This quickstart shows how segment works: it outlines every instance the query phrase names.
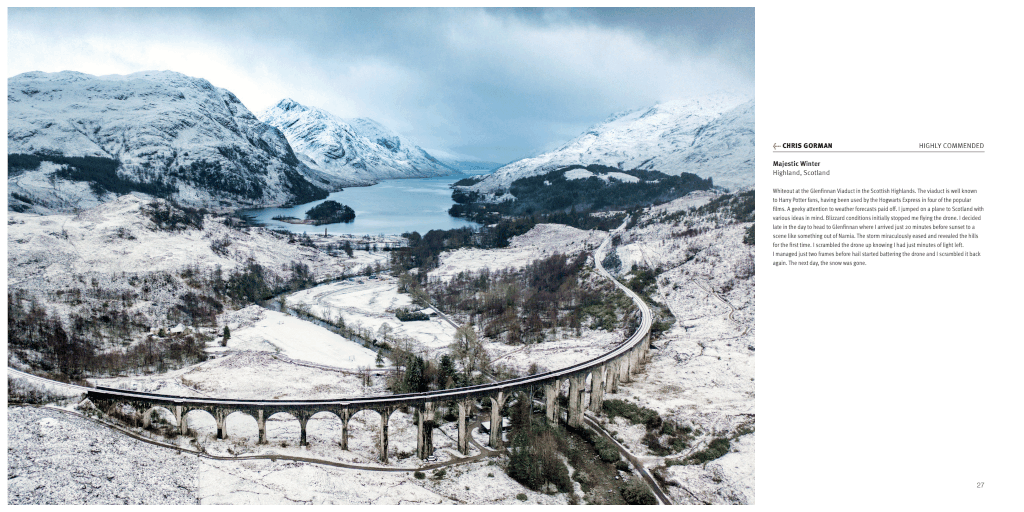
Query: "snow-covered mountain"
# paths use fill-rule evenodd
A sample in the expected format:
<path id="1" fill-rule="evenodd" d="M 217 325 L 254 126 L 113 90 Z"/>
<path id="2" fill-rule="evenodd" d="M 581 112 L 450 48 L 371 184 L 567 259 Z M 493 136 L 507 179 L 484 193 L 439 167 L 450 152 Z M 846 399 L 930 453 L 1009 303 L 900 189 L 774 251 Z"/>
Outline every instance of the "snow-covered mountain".
<path id="1" fill-rule="evenodd" d="M 484 193 L 505 189 L 515 180 L 541 174 L 570 165 L 601 164 L 626 169 L 656 170 L 674 176 L 686 171 L 704 178 L 711 177 L 716 185 L 732 188 L 746 187 L 754 185 L 754 100 L 722 93 L 706 97 L 662 103 L 649 108 L 617 114 L 553 151 L 513 162 L 500 168 L 471 188 Z"/>
<path id="2" fill-rule="evenodd" d="M 364 118 L 343 119 L 317 107 L 304 106 L 290 99 L 285 99 L 257 114 L 264 122 L 281 130 L 305 163 L 346 182 L 369 184 L 385 179 L 442 176 L 456 174 L 456 170 L 372 119 Z"/>
<path id="3" fill-rule="evenodd" d="M 29 164 L 8 172 L 8 189 L 18 206 L 43 210 L 89 207 L 127 190 L 158 190 L 184 204 L 208 206 L 276 205 L 318 199 L 342 183 L 302 164 L 281 132 L 259 121 L 230 91 L 212 86 L 208 81 L 169 71 L 151 71 L 122 75 L 95 76 L 72 71 L 54 73 L 28 72 L 8 79 L 8 153 L 16 154 L 103 158 L 102 171 L 69 170 L 60 163 L 35 165 L 37 159 L 28 159 Z"/>

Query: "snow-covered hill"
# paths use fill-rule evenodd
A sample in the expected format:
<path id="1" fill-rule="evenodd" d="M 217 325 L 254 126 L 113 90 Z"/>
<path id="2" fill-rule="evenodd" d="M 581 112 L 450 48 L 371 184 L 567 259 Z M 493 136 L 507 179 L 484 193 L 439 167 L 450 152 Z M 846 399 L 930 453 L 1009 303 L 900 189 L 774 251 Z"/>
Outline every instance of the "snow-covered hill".
<path id="1" fill-rule="evenodd" d="M 500 168 L 472 188 L 480 192 L 492 192 L 507 188 L 515 180 L 545 173 L 564 166 L 598 164 L 630 169 L 656 170 L 673 176 L 688 171 L 703 178 L 711 177 L 716 185 L 732 188 L 754 186 L 754 101 L 743 97 L 719 94 L 702 98 L 662 103 L 649 108 L 614 115 L 554 151 L 514 162 Z"/>
<path id="2" fill-rule="evenodd" d="M 259 121 L 231 92 L 214 86 L 205 80 L 169 71 L 151 71 L 122 75 L 95 76 L 72 71 L 54 73 L 28 72 L 8 79 L 8 154 L 84 156 L 112 159 L 120 164 L 106 178 L 126 187 L 158 183 L 170 186 L 169 196 L 185 204 L 208 206 L 273 205 L 314 200 L 342 184 L 302 164 L 281 132 Z M 86 185 L 82 179 L 60 179 L 59 166 L 51 165 L 18 170 L 8 175 L 9 192 L 22 207 L 41 211 L 90 207 L 115 195 Z"/>
<path id="3" fill-rule="evenodd" d="M 304 106 L 290 99 L 284 99 L 277 104 L 259 113 L 259 118 L 268 124 L 281 130 L 304 162 L 346 182 L 362 184 L 370 184 L 387 179 L 440 176 L 456 174 L 456 170 L 372 119 L 364 118 L 343 119 L 317 107 Z"/>
<path id="4" fill-rule="evenodd" d="M 104 300 L 89 300 L 90 294 L 109 296 L 133 295 L 137 298 L 125 307 L 133 314 L 138 312 L 150 322 L 166 321 L 166 312 L 173 307 L 179 295 L 196 289 L 187 285 L 182 277 L 183 269 L 193 267 L 203 276 L 222 271 L 226 276 L 243 269 L 252 261 L 265 267 L 267 273 L 287 277 L 291 262 L 303 262 L 317 280 L 340 274 L 356 260 L 331 257 L 316 249 L 289 242 L 288 238 L 261 228 L 238 230 L 226 226 L 222 218 L 207 216 L 200 229 L 190 225 L 184 229 L 161 229 L 148 211 L 151 201 L 133 194 L 128 194 L 76 214 L 39 214 L 8 212 L 8 290 L 23 289 L 59 317 L 65 318 L 72 312 L 90 311 Z M 85 299 L 76 305 L 61 298 L 77 289 Z"/>

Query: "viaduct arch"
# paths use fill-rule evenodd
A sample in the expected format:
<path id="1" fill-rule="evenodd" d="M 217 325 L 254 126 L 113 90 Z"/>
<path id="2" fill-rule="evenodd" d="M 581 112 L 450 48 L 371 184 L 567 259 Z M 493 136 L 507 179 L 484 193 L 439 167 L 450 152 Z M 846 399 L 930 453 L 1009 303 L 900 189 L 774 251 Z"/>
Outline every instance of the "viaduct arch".
<path id="1" fill-rule="evenodd" d="M 595 255 L 595 264 L 599 272 L 627 294 L 638 307 L 641 318 L 640 326 L 631 336 L 611 351 L 587 361 L 549 372 L 493 383 L 446 390 L 375 397 L 361 397 L 326 400 L 249 400 L 181 397 L 98 387 L 88 391 L 89 400 L 103 409 L 119 404 L 127 404 L 139 411 L 147 411 L 142 421 L 148 425 L 149 411 L 156 407 L 163 407 L 174 413 L 181 434 L 187 434 L 187 413 L 202 409 L 212 415 L 217 421 L 217 438 L 227 438 L 226 417 L 235 412 L 242 412 L 256 418 L 260 443 L 267 443 L 265 420 L 280 411 L 298 418 L 301 430 L 300 445 L 307 445 L 306 428 L 309 418 L 320 412 L 330 412 L 341 420 L 341 448 L 348 450 L 349 418 L 362 410 L 373 410 L 381 416 L 378 449 L 381 461 L 386 462 L 388 450 L 388 425 L 391 414 L 400 408 L 411 407 L 417 411 L 417 456 L 422 459 L 433 453 L 433 431 L 435 424 L 435 410 L 439 404 L 454 402 L 458 408 L 458 450 L 465 455 L 469 450 L 467 420 L 475 400 L 490 400 L 490 447 L 502 447 L 501 427 L 502 421 L 501 409 L 511 395 L 522 391 L 533 397 L 534 390 L 543 389 L 546 419 L 553 424 L 561 420 L 558 397 L 564 382 L 568 381 L 568 404 L 565 417 L 569 427 L 581 427 L 584 410 L 600 411 L 604 394 L 616 392 L 620 382 L 628 382 L 649 359 L 652 314 L 648 305 L 635 293 L 610 276 L 603 267 L 599 256 L 611 242 L 608 236 Z M 584 404 L 587 390 L 591 398 Z"/>

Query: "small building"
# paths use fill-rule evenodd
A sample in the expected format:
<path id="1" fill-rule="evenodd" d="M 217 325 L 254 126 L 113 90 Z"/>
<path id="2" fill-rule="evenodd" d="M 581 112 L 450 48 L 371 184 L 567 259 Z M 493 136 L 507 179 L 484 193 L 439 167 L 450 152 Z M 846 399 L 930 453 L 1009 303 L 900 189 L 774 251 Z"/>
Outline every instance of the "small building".
<path id="1" fill-rule="evenodd" d="M 509 418 L 502 418 L 502 432 L 508 432 L 511 428 L 511 422 Z M 480 430 L 481 432 L 486 434 L 490 432 L 490 420 L 481 422 Z"/>

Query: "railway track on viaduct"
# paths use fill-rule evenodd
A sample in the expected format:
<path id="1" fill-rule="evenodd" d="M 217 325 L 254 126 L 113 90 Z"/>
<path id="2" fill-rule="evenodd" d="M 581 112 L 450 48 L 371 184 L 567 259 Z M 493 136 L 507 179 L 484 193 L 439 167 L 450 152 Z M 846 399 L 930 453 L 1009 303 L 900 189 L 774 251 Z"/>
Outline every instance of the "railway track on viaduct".
<path id="1" fill-rule="evenodd" d="M 603 268 L 601 255 L 606 251 L 614 234 L 623 229 L 625 223 L 607 237 L 595 253 L 595 265 L 599 273 L 611 281 L 632 299 L 640 315 L 639 327 L 625 340 L 610 351 L 595 358 L 553 371 L 492 383 L 418 393 L 319 400 L 250 400 L 223 398 L 195 398 L 100 387 L 83 389 L 90 400 L 99 408 L 106 410 L 125 403 L 143 412 L 143 427 L 148 426 L 150 413 L 160 406 L 174 414 L 181 434 L 187 434 L 187 415 L 192 411 L 206 411 L 216 419 L 218 439 L 228 438 L 226 418 L 237 411 L 256 418 L 260 443 L 267 443 L 265 423 L 270 416 L 284 411 L 298 420 L 301 428 L 300 445 L 306 445 L 306 423 L 313 415 L 323 412 L 334 414 L 342 421 L 341 449 L 348 449 L 349 419 L 359 411 L 372 410 L 380 414 L 379 449 L 381 462 L 387 462 L 389 419 L 392 413 L 401 408 L 411 407 L 417 410 L 417 456 L 423 460 L 432 453 L 435 411 L 439 405 L 455 403 L 458 408 L 458 450 L 466 456 L 469 452 L 470 429 L 467 421 L 477 400 L 490 400 L 490 426 L 502 424 L 501 410 L 509 399 L 518 394 L 520 399 L 530 399 L 543 389 L 546 420 L 554 425 L 563 417 L 558 400 L 565 382 L 568 381 L 568 406 L 564 416 L 569 428 L 585 428 L 584 410 L 600 413 L 604 394 L 616 392 L 620 383 L 630 382 L 649 358 L 652 315 L 650 307 L 634 292 L 616 280 Z M 489 446 L 497 451 L 503 449 L 501 428 L 490 428 Z M 659 493 L 659 501 L 668 500 Z"/>

